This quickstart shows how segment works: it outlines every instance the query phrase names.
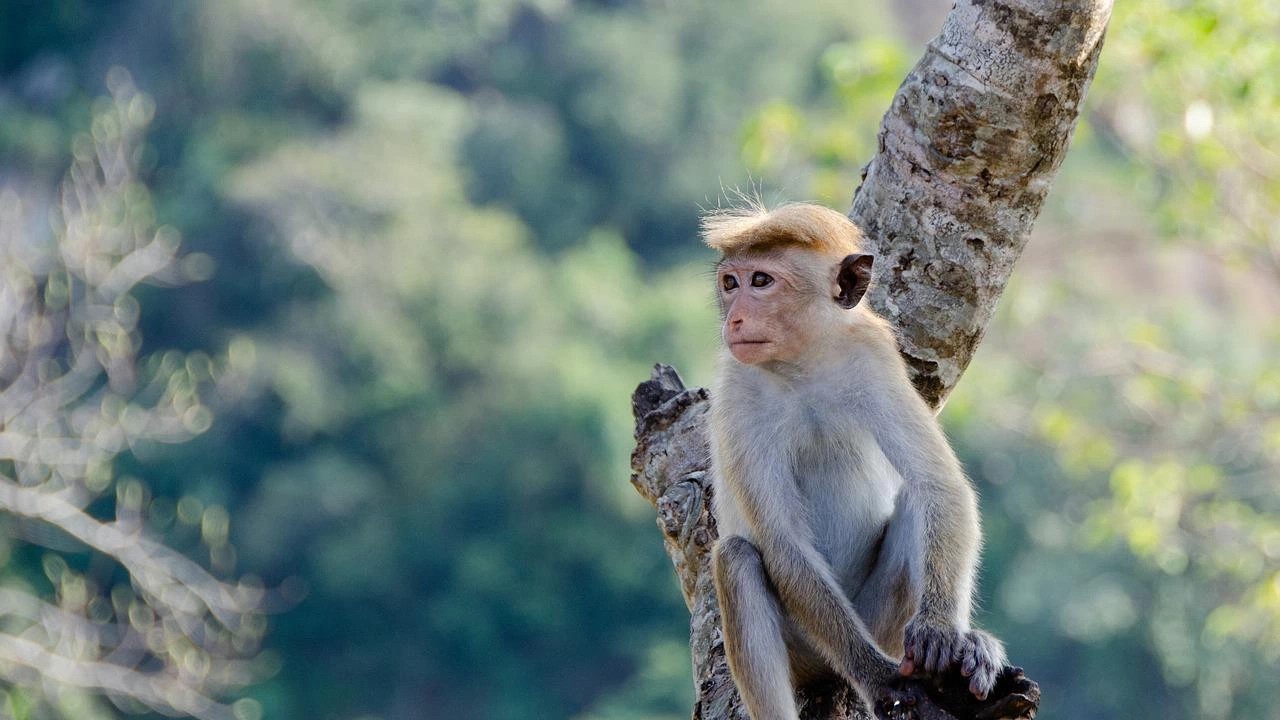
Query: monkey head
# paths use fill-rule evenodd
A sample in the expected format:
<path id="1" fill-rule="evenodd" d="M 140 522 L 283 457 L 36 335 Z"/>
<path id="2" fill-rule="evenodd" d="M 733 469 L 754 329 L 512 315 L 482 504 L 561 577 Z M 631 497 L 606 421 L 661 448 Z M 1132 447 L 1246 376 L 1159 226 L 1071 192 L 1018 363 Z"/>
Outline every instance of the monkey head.
<path id="1" fill-rule="evenodd" d="M 717 281 L 722 320 L 722 339 L 733 357 L 744 364 L 755 365 L 774 362 L 793 364 L 806 357 L 813 357 L 815 348 L 823 344 L 825 333 L 841 324 L 837 315 L 854 308 L 865 293 L 870 277 L 873 256 L 853 252 L 838 260 L 805 247 L 787 244 L 768 251 L 751 251 L 727 255 L 717 267 Z"/>
<path id="2" fill-rule="evenodd" d="M 792 364 L 822 356 L 821 349 L 834 329 L 855 321 L 856 314 L 846 312 L 858 305 L 869 284 L 873 257 L 859 251 L 861 234 L 858 228 L 842 214 L 819 206 L 795 204 L 768 211 L 758 208 L 740 208 L 713 215 L 704 220 L 703 234 L 707 244 L 723 253 L 717 268 L 717 288 L 722 321 L 722 339 L 733 357 L 744 364 L 757 365 L 773 363 Z"/>

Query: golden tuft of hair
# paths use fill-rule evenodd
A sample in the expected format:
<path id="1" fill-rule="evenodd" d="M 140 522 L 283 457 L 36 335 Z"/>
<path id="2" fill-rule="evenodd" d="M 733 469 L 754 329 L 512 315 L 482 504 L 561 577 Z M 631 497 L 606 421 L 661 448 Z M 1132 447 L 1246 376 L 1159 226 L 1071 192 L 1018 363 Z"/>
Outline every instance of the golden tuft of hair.
<path id="1" fill-rule="evenodd" d="M 748 199 L 741 205 L 709 211 L 701 220 L 701 233 L 703 241 L 710 247 L 726 255 L 765 250 L 778 246 L 797 245 L 806 246 L 817 252 L 842 257 L 859 251 L 863 237 L 858 227 L 843 214 L 819 205 L 804 203 L 788 203 L 771 210 L 766 209 L 759 201 Z"/>

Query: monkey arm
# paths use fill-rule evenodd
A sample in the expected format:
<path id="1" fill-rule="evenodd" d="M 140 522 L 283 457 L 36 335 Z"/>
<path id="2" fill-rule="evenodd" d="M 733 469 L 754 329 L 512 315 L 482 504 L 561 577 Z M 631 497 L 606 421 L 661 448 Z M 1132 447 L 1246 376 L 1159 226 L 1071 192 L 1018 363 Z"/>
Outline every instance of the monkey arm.
<path id="1" fill-rule="evenodd" d="M 802 505 L 787 463 L 781 457 L 767 458 L 756 452 L 749 461 L 720 463 L 720 472 L 728 473 L 726 486 L 732 489 L 762 555 L 766 572 L 786 612 L 796 623 L 810 643 L 836 671 L 852 683 L 873 694 L 877 692 L 897 674 L 898 665 L 878 648 L 837 581 L 829 563 L 816 548 L 806 521 L 794 510 Z"/>
<path id="2" fill-rule="evenodd" d="M 907 387 L 910 399 L 886 397 L 879 400 L 874 416 L 880 418 L 871 429 L 882 451 L 904 481 L 899 511 L 922 545 L 922 562 L 912 570 L 920 585 L 920 607 L 917 616 L 937 624 L 947 624 L 962 632 L 969 630 L 972 595 L 980 542 L 980 534 L 976 495 L 937 422 L 920 399 Z"/>
<path id="3" fill-rule="evenodd" d="M 905 481 L 899 508 L 906 526 L 916 534 L 924 552 L 913 553 L 916 565 L 912 570 L 920 588 L 919 609 L 905 630 L 903 674 L 913 674 L 917 669 L 939 674 L 957 662 L 963 674 L 971 678 L 970 689 L 980 699 L 986 698 L 1006 660 L 1002 644 L 988 633 L 970 628 L 972 596 L 980 542 L 980 527 L 975 493 L 933 415 L 907 385 L 908 398 L 884 399 L 877 411 L 883 421 L 875 425 L 874 432 L 883 452 Z"/>

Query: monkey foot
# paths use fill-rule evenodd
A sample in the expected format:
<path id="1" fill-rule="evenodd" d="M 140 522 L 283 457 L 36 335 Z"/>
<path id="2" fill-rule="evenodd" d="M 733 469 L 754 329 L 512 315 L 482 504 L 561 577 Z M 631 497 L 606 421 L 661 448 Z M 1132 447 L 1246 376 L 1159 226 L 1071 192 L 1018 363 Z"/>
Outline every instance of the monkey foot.
<path id="1" fill-rule="evenodd" d="M 875 715 L 882 720 L 1033 720 L 1038 709 L 1040 696 L 1038 684 L 1026 677 L 1022 668 L 1006 666 L 998 676 L 994 688 L 986 700 L 977 700 L 969 690 L 969 680 L 954 668 L 938 676 L 915 675 L 911 677 L 894 681 L 876 702 Z"/>

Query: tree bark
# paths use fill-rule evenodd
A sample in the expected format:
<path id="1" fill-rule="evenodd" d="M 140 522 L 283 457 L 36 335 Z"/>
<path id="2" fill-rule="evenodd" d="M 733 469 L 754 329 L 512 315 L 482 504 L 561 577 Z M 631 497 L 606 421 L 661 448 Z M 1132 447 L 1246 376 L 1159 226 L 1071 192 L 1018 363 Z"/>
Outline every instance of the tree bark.
<path id="1" fill-rule="evenodd" d="M 869 295 L 873 308 L 894 323 L 917 388 L 930 404 L 939 408 L 973 355 L 1064 156 L 1096 65 L 1111 7 L 1110 0 L 1002 2 L 998 0 L 958 1 L 941 31 L 899 89 L 880 127 L 878 153 L 866 167 L 849 216 L 865 230 L 879 270 Z"/>
<path id="2" fill-rule="evenodd" d="M 877 276 L 868 295 L 874 309 L 893 323 L 916 388 L 933 408 L 940 408 L 972 357 L 1063 158 L 1098 61 L 1112 0 L 957 0 L 943 27 L 899 89 L 878 133 L 878 152 L 866 166 L 849 215 L 866 232 L 870 251 L 877 257 Z M 718 535 L 710 508 L 706 419 L 710 399 L 705 388 L 686 389 L 674 370 L 661 364 L 633 396 L 637 443 L 632 459 L 632 485 L 658 508 L 658 523 L 691 614 L 691 646 L 697 695 L 694 720 L 747 720 L 725 660 L 708 552 Z M 1039 689 L 1013 668 L 1002 679 L 994 701 L 980 707 L 947 689 L 913 681 L 901 688 L 901 707 L 876 709 L 882 717 L 1033 717 Z M 866 717 L 849 688 L 837 685 L 799 691 L 802 717 L 818 720 Z"/>

